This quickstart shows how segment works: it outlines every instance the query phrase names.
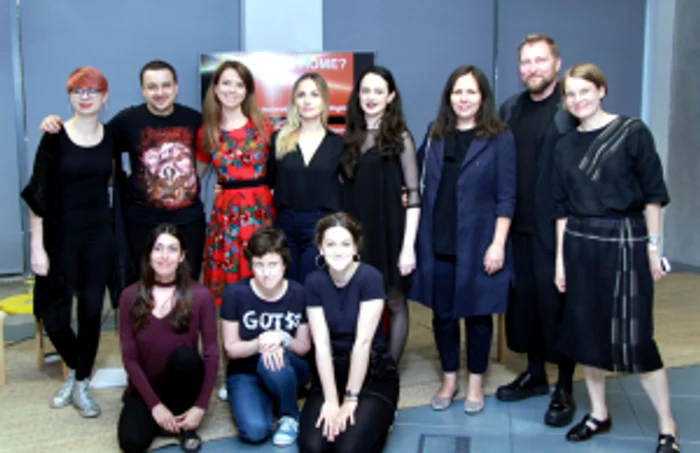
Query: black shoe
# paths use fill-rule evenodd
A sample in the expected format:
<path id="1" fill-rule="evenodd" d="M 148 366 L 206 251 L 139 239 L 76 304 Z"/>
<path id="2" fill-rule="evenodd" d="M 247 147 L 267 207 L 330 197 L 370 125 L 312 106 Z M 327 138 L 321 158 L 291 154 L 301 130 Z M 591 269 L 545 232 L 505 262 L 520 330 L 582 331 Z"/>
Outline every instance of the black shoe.
<path id="1" fill-rule="evenodd" d="M 675 436 L 668 434 L 660 434 L 658 437 L 658 443 L 656 453 L 680 453 L 680 448 L 678 440 Z"/>
<path id="2" fill-rule="evenodd" d="M 576 405 L 572 395 L 562 389 L 558 388 L 553 392 L 550 404 L 545 414 L 544 420 L 545 424 L 554 427 L 563 427 L 570 424 L 572 421 L 576 411 Z"/>
<path id="3" fill-rule="evenodd" d="M 594 436 L 594 435 L 606 433 L 610 431 L 612 424 L 611 416 L 609 414 L 607 420 L 601 421 L 594 418 L 588 413 L 585 417 L 566 434 L 566 439 L 571 442 L 578 442 L 587 440 Z"/>
<path id="4" fill-rule="evenodd" d="M 509 384 L 503 385 L 498 388 L 496 394 L 497 399 L 504 402 L 519 401 L 537 395 L 545 395 L 549 393 L 549 386 L 546 377 L 534 377 L 528 372 L 524 372 Z"/>
<path id="5" fill-rule="evenodd" d="M 200 451 L 201 447 L 202 441 L 196 431 L 192 430 L 181 430 L 179 434 L 180 447 L 184 452 L 189 453 L 196 453 Z"/>

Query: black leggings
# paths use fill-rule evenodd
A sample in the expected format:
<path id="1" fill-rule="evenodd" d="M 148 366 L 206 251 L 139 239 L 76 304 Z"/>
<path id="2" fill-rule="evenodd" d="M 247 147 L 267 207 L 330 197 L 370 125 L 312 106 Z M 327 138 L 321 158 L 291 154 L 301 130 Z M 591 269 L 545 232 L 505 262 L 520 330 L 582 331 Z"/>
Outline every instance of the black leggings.
<path id="1" fill-rule="evenodd" d="M 187 346 L 182 346 L 172 352 L 169 358 L 165 375 L 162 384 L 154 388 L 162 403 L 176 416 L 185 412 L 193 406 L 200 393 L 204 378 L 205 370 L 203 360 L 197 351 Z M 117 434 L 119 446 L 124 453 L 137 453 L 146 452 L 160 428 L 153 417 L 151 411 L 136 390 L 124 392 L 123 400 L 124 404 L 119 418 Z"/>
<path id="2" fill-rule="evenodd" d="M 61 263 L 48 263 L 52 266 L 63 266 L 64 282 L 59 299 L 42 313 L 44 326 L 51 341 L 62 359 L 70 369 L 76 370 L 76 379 L 81 381 L 90 376 L 97 354 L 101 325 L 101 317 L 106 286 L 112 270 L 114 248 L 113 233 L 111 227 L 94 230 L 82 230 L 67 232 L 63 244 Z M 77 293 L 77 311 L 78 331 L 76 335 L 71 326 L 73 293 Z"/>
<path id="3" fill-rule="evenodd" d="M 382 452 L 390 428 L 394 420 L 399 391 L 399 379 L 393 359 L 386 352 L 385 357 L 371 366 L 359 397 L 359 401 L 355 414 L 355 425 L 348 424 L 347 429 L 332 442 L 323 437 L 321 429 L 314 427 L 325 399 L 317 375 L 313 379 L 312 389 L 306 400 L 300 417 L 298 443 L 299 453 L 355 453 L 359 452 L 376 453 Z M 334 360 L 334 368 L 338 395 L 343 395 L 347 380 L 349 368 L 349 360 L 338 362 Z M 372 377 L 373 371 L 390 369 L 379 373 L 384 375 L 378 378 Z M 379 361 L 391 361 L 382 363 Z"/>
<path id="4" fill-rule="evenodd" d="M 206 231 L 206 224 L 203 217 L 187 224 L 178 225 L 182 230 L 184 235 L 187 249 L 187 258 L 192 271 L 192 279 L 198 280 L 201 272 L 205 239 Z M 137 275 L 132 276 L 132 282 L 138 280 L 140 273 L 140 264 L 145 245 L 145 241 L 149 234 L 157 225 L 153 225 L 126 220 L 126 232 L 132 264 Z"/>

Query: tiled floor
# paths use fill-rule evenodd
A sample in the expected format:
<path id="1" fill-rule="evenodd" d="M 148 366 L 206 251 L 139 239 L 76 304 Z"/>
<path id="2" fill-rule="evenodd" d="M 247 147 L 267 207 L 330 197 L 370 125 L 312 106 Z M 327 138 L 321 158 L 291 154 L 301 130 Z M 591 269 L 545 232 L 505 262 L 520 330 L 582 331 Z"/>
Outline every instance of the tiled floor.
<path id="1" fill-rule="evenodd" d="M 614 421 L 613 431 L 581 444 L 568 443 L 564 437 L 567 428 L 557 429 L 548 427 L 541 422 L 549 398 L 545 396 L 514 403 L 503 403 L 487 396 L 485 411 L 475 417 L 464 414 L 462 401 L 457 401 L 446 411 L 434 412 L 428 406 L 400 411 L 386 446 L 385 453 L 463 453 L 472 452 L 496 453 L 603 452 L 608 453 L 655 452 L 657 432 L 655 413 L 636 376 L 608 379 L 607 385 L 609 409 Z M 669 370 L 669 379 L 672 396 L 672 405 L 682 443 L 682 451 L 686 453 L 700 453 L 700 424 L 696 415 L 700 407 L 700 366 Z M 274 447 L 269 441 L 262 445 L 246 445 L 234 438 L 204 443 L 202 453 L 247 452 L 265 453 L 297 452 L 295 447 L 284 449 Z M 584 383 L 576 383 L 574 393 L 578 405 L 577 420 L 587 412 L 589 408 Z M 180 452 L 179 446 L 157 450 L 161 453 Z"/>

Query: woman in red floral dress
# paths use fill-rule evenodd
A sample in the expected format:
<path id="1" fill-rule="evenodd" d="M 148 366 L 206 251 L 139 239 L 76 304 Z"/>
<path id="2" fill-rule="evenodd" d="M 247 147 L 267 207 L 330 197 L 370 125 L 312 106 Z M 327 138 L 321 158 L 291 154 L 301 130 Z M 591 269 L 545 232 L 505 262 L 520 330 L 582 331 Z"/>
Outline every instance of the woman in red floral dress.
<path id="1" fill-rule="evenodd" d="M 266 180 L 269 137 L 272 129 L 256 104 L 254 79 L 246 66 L 236 61 L 225 61 L 217 69 L 206 94 L 203 109 L 203 125 L 199 132 L 197 153 L 198 171 L 201 177 L 209 164 L 214 166 L 221 191 L 215 196 L 204 250 L 204 284 L 213 292 L 217 306 L 221 304 L 221 297 L 225 285 L 253 275 L 243 253 L 243 247 L 256 229 L 272 225 L 274 216 L 271 193 Z"/>

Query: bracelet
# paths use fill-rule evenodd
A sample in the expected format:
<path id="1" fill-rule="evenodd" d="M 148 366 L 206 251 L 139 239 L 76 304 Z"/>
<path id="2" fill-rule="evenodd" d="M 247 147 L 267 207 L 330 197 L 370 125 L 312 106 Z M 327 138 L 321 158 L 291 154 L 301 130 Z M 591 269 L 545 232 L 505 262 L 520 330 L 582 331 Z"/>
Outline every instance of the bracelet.
<path id="1" fill-rule="evenodd" d="M 345 399 L 352 398 L 356 400 L 359 398 L 359 392 L 355 392 L 347 388 L 344 395 Z"/>
<path id="2" fill-rule="evenodd" d="M 660 236 L 654 235 L 649 235 L 648 237 L 647 235 L 647 240 L 648 244 L 652 245 L 657 246 L 660 244 Z"/>
<path id="3" fill-rule="evenodd" d="M 281 343 L 282 347 L 287 348 L 291 342 L 292 341 L 292 337 L 288 332 L 284 331 L 282 331 L 282 337 L 283 335 L 282 341 Z"/>

